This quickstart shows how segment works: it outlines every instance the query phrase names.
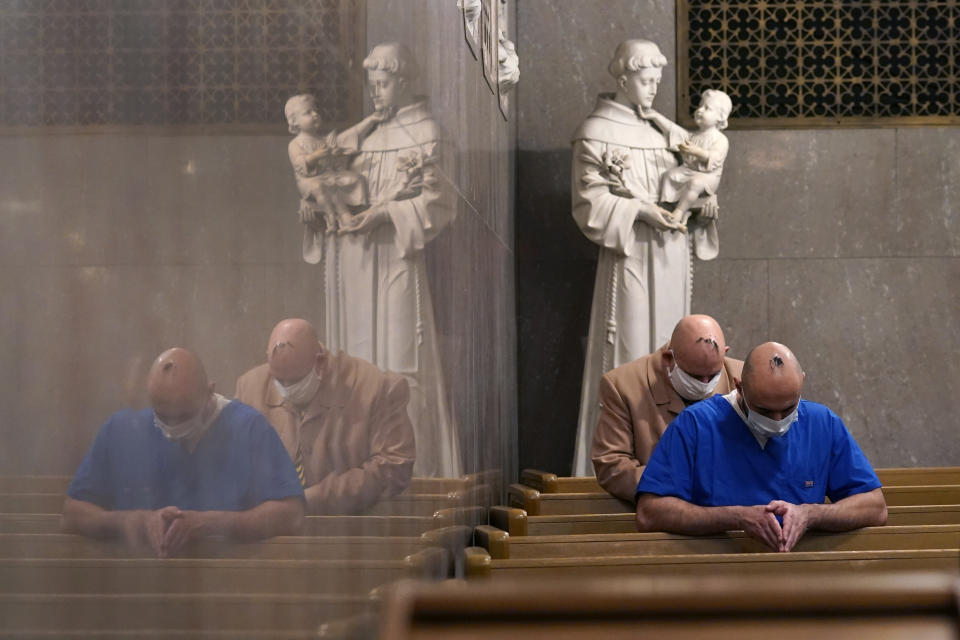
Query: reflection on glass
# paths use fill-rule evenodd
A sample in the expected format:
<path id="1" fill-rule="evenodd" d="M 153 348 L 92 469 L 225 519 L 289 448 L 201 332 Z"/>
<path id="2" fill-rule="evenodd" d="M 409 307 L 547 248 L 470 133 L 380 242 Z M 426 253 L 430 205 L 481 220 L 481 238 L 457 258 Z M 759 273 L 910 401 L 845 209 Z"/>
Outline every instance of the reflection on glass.
<path id="1" fill-rule="evenodd" d="M 322 341 L 334 354 L 340 350 L 407 378 L 411 392 L 408 409 L 416 436 L 418 454 L 413 474 L 425 477 L 457 477 L 462 471 L 455 424 L 447 405 L 445 383 L 439 358 L 431 297 L 424 266 L 423 247 L 453 221 L 456 211 L 448 183 L 438 175 L 440 136 L 424 97 L 415 95 L 412 87 L 418 76 L 418 66 L 411 52 L 398 42 L 375 45 L 363 63 L 375 113 L 343 133 L 330 132 L 321 137 L 319 121 L 309 96 L 293 96 L 287 104 L 287 121 L 296 137 L 290 144 L 290 156 L 301 192 L 300 218 L 304 225 L 304 260 L 319 265 L 324 294 L 325 330 Z M 356 155 L 349 172 L 340 158 Z"/>
<path id="2" fill-rule="evenodd" d="M 12 81 L 0 87 L 1 276 L 8 301 L 3 327 L 9 414 L 0 429 L 0 549 L 6 594 L 0 594 L 0 635 L 191 635 L 200 630 L 267 638 L 312 636 L 323 624 L 328 636 L 373 637 L 379 593 L 402 578 L 439 579 L 463 575 L 464 548 L 502 490 L 502 477 L 484 470 L 515 457 L 512 319 L 509 135 L 486 88 L 483 103 L 459 106 L 455 96 L 471 82 L 483 89 L 482 67 L 463 42 L 461 13 L 452 0 L 438 34 L 462 48 L 454 56 L 446 45 L 416 51 L 431 77 L 418 79 L 418 62 L 398 43 L 375 46 L 366 59 L 355 43 L 393 38 L 420 42 L 425 20 L 369 10 L 361 2 L 95 2 L 0 2 L 0 74 Z M 168 402 L 147 392 L 148 371 L 158 351 L 170 343 L 197 347 L 210 379 Z M 303 350 L 297 330 L 266 340 L 272 324 L 284 317 L 305 317 L 317 327 Z M 310 514 L 301 515 L 260 508 L 297 500 L 305 485 Z M 293 136 L 299 151 L 296 191 L 285 153 Z M 360 74 L 369 86 L 372 113 L 361 114 Z M 451 363 L 470 363 L 446 380 L 437 350 Z M 238 394 L 267 417 L 226 398 L 239 376 Z M 418 16 L 434 14 L 434 3 L 408 3 Z M 308 263 L 294 249 L 309 230 Z M 292 137 L 279 113 L 295 94 L 285 116 L 296 128 Z M 300 197 L 303 226 L 290 218 Z M 442 155 L 437 116 L 448 136 Z M 448 406 L 448 383 L 462 431 Z M 280 482 L 290 497 L 266 490 Z M 433 112 L 419 92 L 433 96 Z"/>
<path id="3" fill-rule="evenodd" d="M 152 408 L 115 413 L 103 426 L 69 486 L 63 512 L 64 530 L 94 537 L 121 538 L 131 549 L 148 551 L 159 557 L 176 556 L 186 547 L 211 534 L 247 541 L 300 532 L 303 515 L 303 491 L 278 438 L 261 414 L 238 402 L 231 402 L 215 392 L 198 357 L 186 350 L 175 348 L 160 354 L 151 368 L 147 384 Z"/>
<path id="4" fill-rule="evenodd" d="M 236 399 L 254 407 L 264 414 L 275 428 L 295 465 L 304 487 L 309 514 L 363 514 L 380 499 L 398 494 L 409 485 L 415 457 L 414 433 L 407 412 L 409 392 L 406 380 L 397 374 L 385 373 L 370 363 L 342 352 L 335 354 L 324 349 L 313 326 L 301 319 L 289 319 L 279 323 L 271 333 L 267 348 L 267 363 L 250 370 L 237 381 Z"/>

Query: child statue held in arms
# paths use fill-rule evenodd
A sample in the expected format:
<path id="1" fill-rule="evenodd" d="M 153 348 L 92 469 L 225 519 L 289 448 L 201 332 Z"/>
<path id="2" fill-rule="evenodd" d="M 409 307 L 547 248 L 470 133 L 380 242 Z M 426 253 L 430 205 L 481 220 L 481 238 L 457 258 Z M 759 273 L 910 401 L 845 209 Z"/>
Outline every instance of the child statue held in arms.
<path id="1" fill-rule="evenodd" d="M 290 133 L 295 134 L 287 149 L 301 198 L 299 213 L 300 220 L 319 242 L 323 234 L 336 232 L 350 222 L 355 206 L 359 211 L 368 204 L 367 191 L 363 176 L 349 169 L 353 158 L 358 153 L 363 138 L 378 124 L 390 115 L 386 112 L 375 112 L 356 125 L 340 133 L 333 131 L 323 134 L 314 96 L 305 93 L 289 98 L 284 108 Z M 318 263 L 322 254 L 318 247 L 314 252 L 305 243 L 304 258 L 309 263 Z"/>
<path id="2" fill-rule="evenodd" d="M 699 130 L 690 134 L 651 108 L 639 110 L 640 116 L 651 121 L 663 130 L 679 132 L 686 140 L 677 147 L 683 161 L 682 165 L 667 170 L 662 177 L 660 192 L 660 202 L 676 203 L 673 213 L 673 219 L 685 225 L 692 209 L 701 206 L 710 195 L 716 194 L 729 146 L 727 138 L 721 131 L 726 128 L 729 116 L 732 110 L 732 101 L 726 93 L 718 90 L 705 90 L 702 96 L 700 106 L 694 111 L 694 120 Z"/>

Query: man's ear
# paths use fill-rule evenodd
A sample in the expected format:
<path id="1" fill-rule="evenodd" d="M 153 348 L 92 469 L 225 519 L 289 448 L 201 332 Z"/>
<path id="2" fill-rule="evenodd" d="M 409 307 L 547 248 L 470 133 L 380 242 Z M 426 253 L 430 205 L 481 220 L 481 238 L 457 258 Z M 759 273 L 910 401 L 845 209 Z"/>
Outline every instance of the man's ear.
<path id="1" fill-rule="evenodd" d="M 729 346 L 725 346 L 724 349 L 724 354 L 725 356 L 728 351 L 729 353 L 730 348 Z"/>
<path id="2" fill-rule="evenodd" d="M 315 369 L 320 369 L 324 367 L 327 361 L 329 354 L 325 347 L 321 345 L 315 357 Z"/>
<path id="3" fill-rule="evenodd" d="M 666 365 L 672 365 L 675 363 L 675 359 L 672 353 L 668 344 L 666 349 L 663 352 L 662 356 L 663 360 Z"/>

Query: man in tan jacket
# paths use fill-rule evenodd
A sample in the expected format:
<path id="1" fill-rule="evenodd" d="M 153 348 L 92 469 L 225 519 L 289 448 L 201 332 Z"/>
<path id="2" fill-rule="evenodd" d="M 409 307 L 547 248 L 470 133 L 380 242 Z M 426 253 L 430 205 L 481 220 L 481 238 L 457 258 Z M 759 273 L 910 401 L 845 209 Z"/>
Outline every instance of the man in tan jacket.
<path id="1" fill-rule="evenodd" d="M 271 333 L 267 349 L 267 362 L 248 371 L 237 381 L 236 398 L 263 413 L 276 430 L 296 466 L 305 490 L 308 514 L 360 514 L 383 498 L 398 494 L 408 486 L 415 458 L 414 432 L 407 412 L 409 386 L 401 376 L 384 372 L 368 362 L 343 353 L 331 354 L 319 343 L 316 331 L 305 319 L 288 319 L 280 322 Z"/>
<path id="2" fill-rule="evenodd" d="M 684 318 L 676 325 L 669 343 L 654 352 L 610 371 L 601 378 L 599 392 L 599 415 L 591 450 L 591 457 L 599 484 L 612 495 L 635 503 L 637 487 L 649 456 L 670 422 L 689 405 L 718 393 L 727 395 L 735 386 L 734 380 L 740 378 L 743 362 L 724 356 L 728 350 L 722 331 L 712 316 L 692 315 Z"/>

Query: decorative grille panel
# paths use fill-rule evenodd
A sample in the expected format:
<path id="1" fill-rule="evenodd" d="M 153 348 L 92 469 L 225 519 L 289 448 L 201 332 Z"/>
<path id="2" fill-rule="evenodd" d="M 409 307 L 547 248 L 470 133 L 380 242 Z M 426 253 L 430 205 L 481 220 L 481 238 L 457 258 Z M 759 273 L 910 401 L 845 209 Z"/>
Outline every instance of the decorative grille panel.
<path id="1" fill-rule="evenodd" d="M 361 106 L 363 38 L 362 0 L 0 0 L 0 127 L 124 125 L 265 125 L 285 131 L 283 108 L 286 98 L 298 92 L 315 92 L 323 119 L 331 124 L 357 118 Z"/>
<path id="2" fill-rule="evenodd" d="M 704 89 L 721 89 L 729 94 L 735 106 L 729 123 L 732 128 L 803 126 L 832 124 L 855 125 L 947 124 L 960 122 L 960 85 L 958 71 L 960 51 L 960 0 L 755 0 L 678 0 L 678 106 L 681 122 L 692 127 L 691 113 Z"/>

